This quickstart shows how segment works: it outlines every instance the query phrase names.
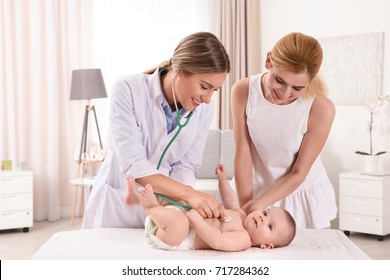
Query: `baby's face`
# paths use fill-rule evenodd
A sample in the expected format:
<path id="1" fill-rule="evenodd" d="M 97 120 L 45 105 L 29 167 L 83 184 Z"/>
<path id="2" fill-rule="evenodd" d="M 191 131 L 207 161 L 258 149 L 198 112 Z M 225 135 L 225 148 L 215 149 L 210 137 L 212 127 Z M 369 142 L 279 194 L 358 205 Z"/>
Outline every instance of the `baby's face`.
<path id="1" fill-rule="evenodd" d="M 272 207 L 265 210 L 256 210 L 250 213 L 246 218 L 244 222 L 244 227 L 250 235 L 253 245 L 263 247 L 260 245 L 268 244 L 273 248 L 275 244 L 279 244 L 287 234 L 289 227 L 285 210 L 281 208 L 276 207 Z"/>

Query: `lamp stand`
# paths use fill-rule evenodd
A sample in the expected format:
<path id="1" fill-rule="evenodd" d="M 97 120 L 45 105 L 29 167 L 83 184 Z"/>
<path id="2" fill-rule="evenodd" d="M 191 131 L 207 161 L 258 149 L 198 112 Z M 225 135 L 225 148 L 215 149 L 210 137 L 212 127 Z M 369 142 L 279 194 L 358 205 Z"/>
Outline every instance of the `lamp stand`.
<path id="1" fill-rule="evenodd" d="M 89 112 L 93 110 L 97 130 L 99 139 L 100 147 L 102 150 L 103 148 L 103 147 L 101 139 L 99 127 L 96 115 L 96 111 L 95 107 L 90 105 L 86 105 L 85 113 L 84 118 L 84 122 L 83 126 L 81 143 L 80 147 L 79 162 L 78 161 L 79 165 L 80 165 L 82 161 L 82 154 L 85 153 L 86 153 L 87 143 L 88 122 L 89 116 Z"/>

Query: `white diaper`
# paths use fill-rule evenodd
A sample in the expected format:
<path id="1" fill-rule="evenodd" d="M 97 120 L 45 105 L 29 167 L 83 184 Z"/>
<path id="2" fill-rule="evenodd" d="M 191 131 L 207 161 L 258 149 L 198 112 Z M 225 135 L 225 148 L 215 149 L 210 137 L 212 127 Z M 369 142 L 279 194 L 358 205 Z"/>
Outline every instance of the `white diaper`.
<path id="1" fill-rule="evenodd" d="M 171 246 L 162 241 L 155 235 L 158 228 L 155 223 L 151 220 L 149 216 L 148 215 L 145 219 L 145 235 L 149 245 L 154 248 L 168 250 L 193 250 L 193 245 L 195 237 L 195 233 L 194 229 L 190 226 L 189 234 L 188 235 L 184 241 L 179 245 L 175 246 Z M 172 205 L 168 205 L 167 208 L 177 209 L 179 211 L 185 212 L 184 208 L 178 206 Z"/>

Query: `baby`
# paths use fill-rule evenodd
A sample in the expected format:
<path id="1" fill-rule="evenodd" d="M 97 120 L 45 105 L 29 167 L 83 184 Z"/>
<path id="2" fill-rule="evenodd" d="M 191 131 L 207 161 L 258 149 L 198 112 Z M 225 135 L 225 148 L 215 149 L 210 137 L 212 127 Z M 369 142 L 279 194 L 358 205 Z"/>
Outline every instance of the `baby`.
<path id="1" fill-rule="evenodd" d="M 150 245 L 157 248 L 172 250 L 182 249 L 212 249 L 224 251 L 240 251 L 255 246 L 263 249 L 287 246 L 295 236 L 295 221 L 287 211 L 281 208 L 273 207 L 263 210 L 257 210 L 247 215 L 240 207 L 235 193 L 228 184 L 226 171 L 223 165 L 218 165 L 216 169 L 222 201 L 225 207 L 225 221 L 215 218 L 204 218 L 195 210 L 186 211 L 181 207 L 172 205 L 164 206 L 160 204 L 155 195 L 151 185 L 147 185 L 139 194 L 139 199 L 145 210 L 149 215 L 145 221 L 145 228 L 146 236 Z M 135 185 L 133 180 L 128 180 L 125 201 L 131 201 L 130 196 L 134 194 Z"/>

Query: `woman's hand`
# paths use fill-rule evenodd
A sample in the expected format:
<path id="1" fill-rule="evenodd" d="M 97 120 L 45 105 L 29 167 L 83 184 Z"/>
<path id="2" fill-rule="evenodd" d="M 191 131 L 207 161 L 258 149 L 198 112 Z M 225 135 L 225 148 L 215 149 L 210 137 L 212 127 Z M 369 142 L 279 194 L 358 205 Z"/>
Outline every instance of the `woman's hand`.
<path id="1" fill-rule="evenodd" d="M 251 211 L 251 207 L 254 201 L 255 200 L 249 200 L 248 202 L 244 204 L 244 205 L 241 209 L 248 215 Z"/>
<path id="2" fill-rule="evenodd" d="M 204 218 L 220 218 L 224 219 L 225 217 L 225 212 L 223 208 L 217 200 L 214 195 L 209 194 L 204 192 L 193 190 L 191 193 L 185 200 L 190 206 L 194 209 Z"/>
<path id="3" fill-rule="evenodd" d="M 253 199 L 247 202 L 247 203 L 241 208 L 248 214 L 256 210 L 263 210 L 267 208 L 269 206 L 264 205 L 260 199 L 261 198 L 256 198 L 258 199 Z"/>

